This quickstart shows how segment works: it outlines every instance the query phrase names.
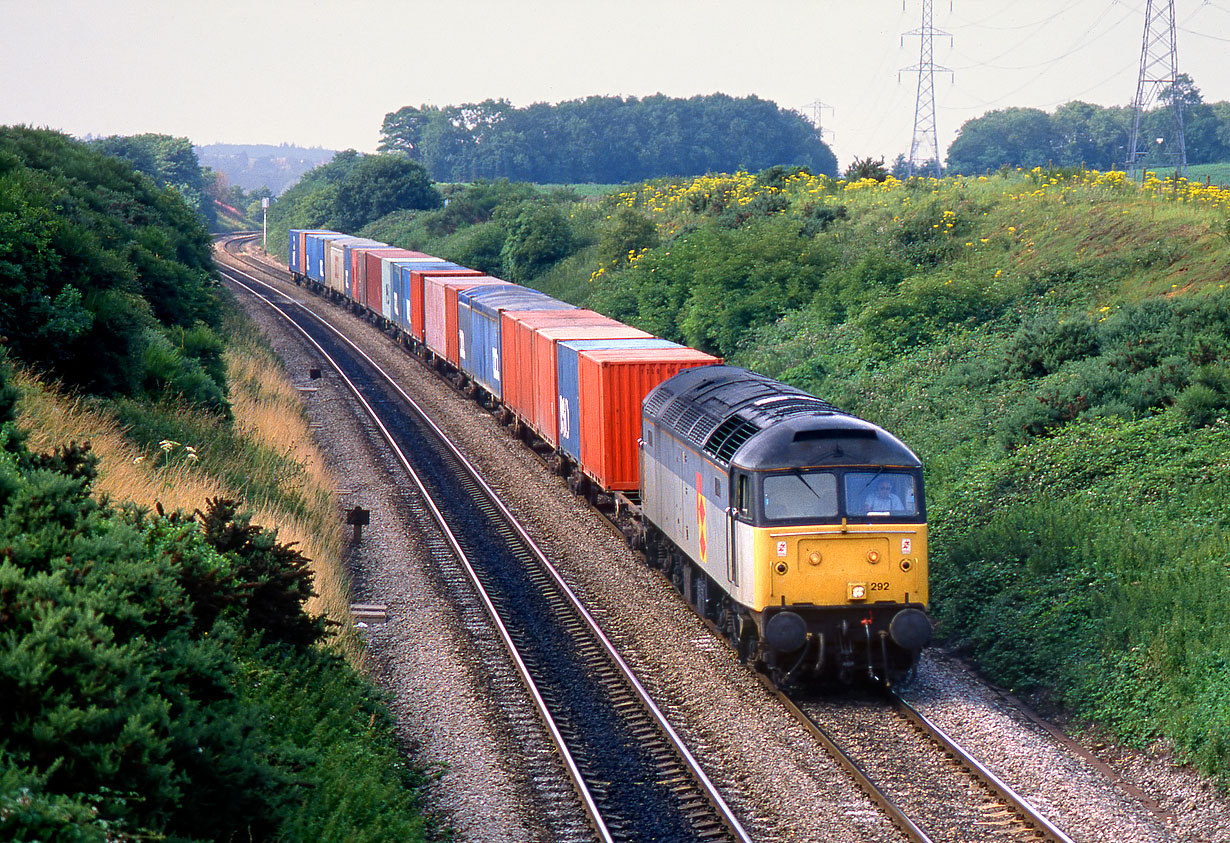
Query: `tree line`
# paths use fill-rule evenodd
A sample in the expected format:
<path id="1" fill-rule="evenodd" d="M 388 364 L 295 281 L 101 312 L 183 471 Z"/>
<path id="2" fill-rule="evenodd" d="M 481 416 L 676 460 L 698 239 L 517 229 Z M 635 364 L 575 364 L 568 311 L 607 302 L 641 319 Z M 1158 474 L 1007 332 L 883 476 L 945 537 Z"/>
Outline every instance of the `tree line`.
<path id="1" fill-rule="evenodd" d="M 1134 112 L 1130 106 L 1101 106 L 1073 100 L 1050 113 L 1034 108 L 1010 108 L 992 111 L 964 123 L 946 155 L 949 172 L 965 174 L 983 173 L 1004 167 L 1081 166 L 1099 170 L 1123 169 L 1127 158 Z M 1188 75 L 1180 74 L 1175 84 L 1166 89 L 1160 97 L 1161 105 L 1142 116 L 1141 137 L 1149 139 L 1168 138 L 1174 133 L 1172 104 L 1177 103 L 1182 110 L 1187 162 L 1191 164 L 1212 163 L 1230 160 L 1230 102 L 1206 103 Z M 1159 155 L 1149 143 L 1150 153 L 1142 162 L 1145 167 L 1159 171 L 1174 166 L 1173 159 Z"/>
<path id="2" fill-rule="evenodd" d="M 805 166 L 817 173 L 837 175 L 836 158 L 803 115 L 754 96 L 736 98 L 721 93 L 684 99 L 657 94 L 647 97 L 594 96 L 554 104 L 539 103 L 518 109 L 504 99 L 450 106 L 406 106 L 384 117 L 380 150 L 400 152 L 423 164 L 437 182 L 461 182 L 500 178 L 544 184 L 591 183 L 623 183 L 669 175 L 684 176 L 710 172 L 757 171 L 773 165 Z"/>
<path id="3" fill-rule="evenodd" d="M 161 187 L 120 159 L 54 131 L 0 127 L 0 334 L 10 355 L 82 392 L 111 396 L 157 397 L 169 391 L 226 415 L 229 411 L 219 327 L 220 309 L 207 229 L 176 187 Z M 190 167 L 178 174 L 192 182 Z"/>

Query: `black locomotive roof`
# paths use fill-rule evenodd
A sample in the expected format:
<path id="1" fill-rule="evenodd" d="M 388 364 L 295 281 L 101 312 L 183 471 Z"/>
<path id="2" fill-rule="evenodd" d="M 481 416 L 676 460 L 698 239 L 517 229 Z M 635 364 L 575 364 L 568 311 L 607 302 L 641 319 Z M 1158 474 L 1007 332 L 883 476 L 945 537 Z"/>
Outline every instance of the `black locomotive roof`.
<path id="1" fill-rule="evenodd" d="M 919 459 L 899 440 L 880 427 L 845 412 L 819 398 L 768 377 L 742 368 L 719 365 L 687 369 L 659 384 L 643 401 L 644 416 L 657 424 L 668 428 L 717 461 L 756 470 L 842 464 L 921 466 Z"/>

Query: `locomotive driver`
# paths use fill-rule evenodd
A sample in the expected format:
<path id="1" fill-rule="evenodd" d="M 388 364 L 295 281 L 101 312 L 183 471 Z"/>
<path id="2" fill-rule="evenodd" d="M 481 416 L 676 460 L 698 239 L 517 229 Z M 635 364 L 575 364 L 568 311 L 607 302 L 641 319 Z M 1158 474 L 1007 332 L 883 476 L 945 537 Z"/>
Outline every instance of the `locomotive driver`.
<path id="1" fill-rule="evenodd" d="M 887 478 L 881 478 L 864 498 L 864 508 L 866 512 L 901 512 L 904 508 L 900 498 L 893 493 L 891 481 Z"/>

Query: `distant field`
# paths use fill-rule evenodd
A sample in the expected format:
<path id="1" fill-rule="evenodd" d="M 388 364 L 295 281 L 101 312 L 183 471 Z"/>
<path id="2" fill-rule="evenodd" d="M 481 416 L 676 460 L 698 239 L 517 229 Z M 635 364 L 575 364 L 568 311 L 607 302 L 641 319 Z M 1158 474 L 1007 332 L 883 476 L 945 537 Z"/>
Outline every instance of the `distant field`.
<path id="1" fill-rule="evenodd" d="M 1188 169 L 1188 178 L 1192 181 L 1199 181 L 1203 182 L 1207 179 L 1213 184 L 1230 185 L 1230 163 L 1217 163 L 1213 164 L 1191 165 Z"/>
<path id="2" fill-rule="evenodd" d="M 544 184 L 538 186 L 545 191 L 554 188 L 566 188 L 571 190 L 581 197 L 598 196 L 604 196 L 617 191 L 625 186 L 618 184 L 608 184 L 586 183 L 584 184 Z M 1230 165 L 1226 168 L 1230 171 Z"/>

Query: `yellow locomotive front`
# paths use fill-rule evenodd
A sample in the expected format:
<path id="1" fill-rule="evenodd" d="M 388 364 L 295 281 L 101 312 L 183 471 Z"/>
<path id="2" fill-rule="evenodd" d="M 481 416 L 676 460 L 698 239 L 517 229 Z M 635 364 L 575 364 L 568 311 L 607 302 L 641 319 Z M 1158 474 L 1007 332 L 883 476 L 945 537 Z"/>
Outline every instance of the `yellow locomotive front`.
<path id="1" fill-rule="evenodd" d="M 641 470 L 647 558 L 663 567 L 698 611 L 715 622 L 746 656 L 780 683 L 865 677 L 889 684 L 909 678 L 933 629 L 928 615 L 927 537 L 922 468 L 916 455 L 888 431 L 773 379 L 733 367 L 717 366 L 691 370 L 667 380 L 644 400 Z"/>
<path id="2" fill-rule="evenodd" d="M 907 677 L 932 632 L 928 617 L 927 535 L 920 468 L 899 464 L 845 464 L 754 471 L 737 465 L 732 468 L 758 495 L 737 513 L 735 549 L 755 561 L 752 595 L 746 606 L 755 630 L 757 658 L 782 682 L 798 677 L 853 679 L 861 674 L 876 681 L 895 682 Z M 852 435 L 866 437 L 865 429 L 844 427 L 830 439 L 830 445 Z"/>

